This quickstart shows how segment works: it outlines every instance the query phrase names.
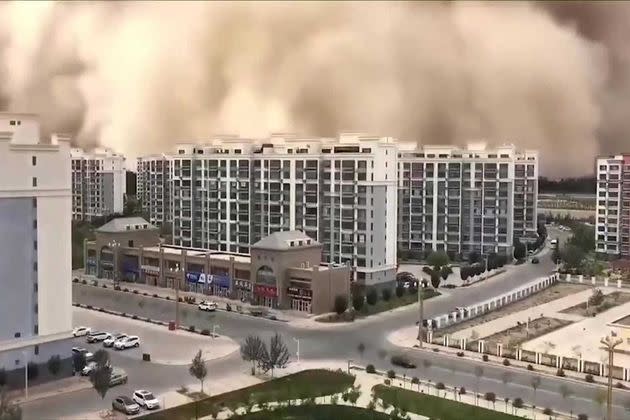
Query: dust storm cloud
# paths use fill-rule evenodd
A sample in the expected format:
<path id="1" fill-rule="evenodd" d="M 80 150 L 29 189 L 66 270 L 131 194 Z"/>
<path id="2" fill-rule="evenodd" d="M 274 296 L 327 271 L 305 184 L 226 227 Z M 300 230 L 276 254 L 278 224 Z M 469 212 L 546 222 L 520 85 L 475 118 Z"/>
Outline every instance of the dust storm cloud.
<path id="1" fill-rule="evenodd" d="M 259 137 L 276 130 L 328 136 L 347 130 L 389 135 L 426 144 L 457 143 L 484 137 L 492 143 L 510 143 L 542 150 L 542 172 L 549 176 L 577 175 L 592 172 L 594 154 L 622 149 L 630 129 L 630 118 L 626 117 L 630 87 L 627 18 L 630 5 L 616 4 L 458 3 L 339 3 L 335 2 L 261 3 L 160 2 L 68 3 L 22 2 L 0 4 L 0 110 L 37 112 L 42 116 L 45 130 L 75 133 L 80 144 L 104 144 L 132 156 L 169 150 L 176 141 L 207 138 L 219 132 Z"/>

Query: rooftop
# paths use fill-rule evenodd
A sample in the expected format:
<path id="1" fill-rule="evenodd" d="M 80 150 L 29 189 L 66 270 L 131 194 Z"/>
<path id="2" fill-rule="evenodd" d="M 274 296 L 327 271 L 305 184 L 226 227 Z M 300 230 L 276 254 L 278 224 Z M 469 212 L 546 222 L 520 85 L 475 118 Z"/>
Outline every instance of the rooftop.
<path id="1" fill-rule="evenodd" d="M 320 244 L 301 231 L 295 230 L 291 231 L 282 231 L 273 233 L 252 245 L 252 248 L 279 250 L 287 250 L 294 248 L 309 246 L 319 246 Z"/>
<path id="2" fill-rule="evenodd" d="M 139 230 L 152 230 L 157 228 L 141 217 L 122 217 L 113 219 L 95 230 L 98 232 L 111 233 L 132 231 Z"/>

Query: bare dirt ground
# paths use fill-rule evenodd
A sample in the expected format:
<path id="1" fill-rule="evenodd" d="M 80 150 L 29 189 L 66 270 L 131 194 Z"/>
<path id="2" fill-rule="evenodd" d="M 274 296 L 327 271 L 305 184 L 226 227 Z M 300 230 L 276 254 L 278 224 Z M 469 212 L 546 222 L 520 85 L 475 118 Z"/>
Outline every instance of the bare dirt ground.
<path id="1" fill-rule="evenodd" d="M 506 347 L 515 346 L 543 335 L 563 327 L 572 323 L 572 321 L 546 317 L 542 317 L 530 321 L 528 324 L 524 322 L 520 324 L 487 337 L 483 339 L 487 345 L 495 345 L 502 342 Z"/>
<path id="2" fill-rule="evenodd" d="M 475 318 L 449 326 L 445 328 L 437 330 L 434 334 L 434 339 L 439 338 L 447 334 L 452 334 L 457 331 L 476 326 L 505 316 L 517 312 L 547 303 L 584 290 L 591 286 L 581 284 L 557 283 L 552 286 L 538 293 L 521 300 Z"/>
<path id="3" fill-rule="evenodd" d="M 573 314 L 588 317 L 598 314 L 614 307 L 620 305 L 630 302 L 630 293 L 618 292 L 617 291 L 606 295 L 604 295 L 602 303 L 598 305 L 588 305 L 588 309 L 586 301 L 561 311 L 561 313 Z"/>

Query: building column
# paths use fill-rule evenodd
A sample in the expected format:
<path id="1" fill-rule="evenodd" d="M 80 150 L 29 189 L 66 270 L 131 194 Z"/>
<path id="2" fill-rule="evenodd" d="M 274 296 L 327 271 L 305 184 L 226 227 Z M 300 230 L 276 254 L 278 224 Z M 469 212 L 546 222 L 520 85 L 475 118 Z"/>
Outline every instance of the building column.
<path id="1" fill-rule="evenodd" d="M 230 256 L 229 277 L 229 292 L 228 292 L 230 296 L 234 296 L 233 295 L 235 291 L 234 285 L 235 271 L 235 260 L 234 256 Z"/>
<path id="2" fill-rule="evenodd" d="M 607 287 L 608 287 L 609 283 L 609 279 L 607 276 L 604 280 L 604 286 Z"/>
<path id="3" fill-rule="evenodd" d="M 565 280 L 570 283 L 571 281 L 571 274 L 566 274 Z"/>
<path id="4" fill-rule="evenodd" d="M 167 284 L 165 272 L 164 255 L 164 253 L 163 248 L 162 248 L 160 244 L 159 249 L 159 286 L 164 285 L 166 288 Z"/>

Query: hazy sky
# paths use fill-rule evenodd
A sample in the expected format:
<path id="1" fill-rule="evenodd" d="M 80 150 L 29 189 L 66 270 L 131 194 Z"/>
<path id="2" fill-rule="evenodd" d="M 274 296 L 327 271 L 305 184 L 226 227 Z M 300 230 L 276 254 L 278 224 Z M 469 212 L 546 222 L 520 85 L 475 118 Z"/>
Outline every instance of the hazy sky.
<path id="1" fill-rule="evenodd" d="M 595 154 L 628 151 L 630 80 L 630 3 L 470 3 L 368 3 L 304 2 L 286 3 L 122 2 L 94 3 L 0 2 L 0 110 L 36 112 L 42 115 L 46 130 L 74 133 L 82 145 L 101 143 L 132 156 L 169 150 L 176 141 L 204 139 L 221 132 L 261 137 L 272 131 L 287 131 L 310 135 L 334 136 L 338 131 L 361 131 L 429 144 L 453 143 L 462 144 L 471 139 L 486 139 L 493 144 L 514 143 L 520 147 L 541 149 L 542 173 L 551 176 L 570 176 L 593 172 Z"/>

